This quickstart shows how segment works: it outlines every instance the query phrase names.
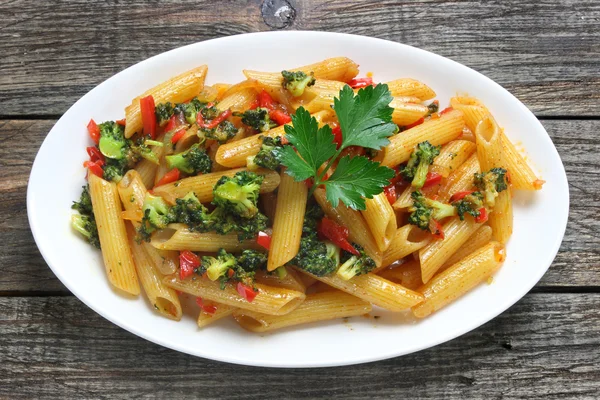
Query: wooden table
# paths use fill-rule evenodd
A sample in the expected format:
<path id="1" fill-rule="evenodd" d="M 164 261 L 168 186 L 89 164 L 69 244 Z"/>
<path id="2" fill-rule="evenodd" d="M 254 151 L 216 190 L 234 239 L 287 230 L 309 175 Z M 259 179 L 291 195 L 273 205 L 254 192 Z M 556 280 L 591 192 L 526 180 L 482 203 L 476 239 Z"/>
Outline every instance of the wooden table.
<path id="1" fill-rule="evenodd" d="M 597 0 L 533 1 L 420 1 L 215 1 L 36 1 L 14 0 L 0 3 L 0 399 L 52 398 L 157 398 L 334 398 L 493 399 L 543 397 L 547 399 L 600 398 L 600 178 L 600 4 Z M 70 294 L 52 273 L 36 249 L 27 221 L 25 194 L 31 164 L 44 137 L 61 114 L 83 94 L 118 71 L 148 57 L 185 44 L 228 35 L 279 29 L 327 30 L 373 36 L 409 44 L 446 56 L 484 73 L 516 95 L 540 118 L 562 156 L 570 183 L 571 207 L 567 233 L 556 260 L 539 284 L 510 310 L 478 329 L 448 343 L 415 354 L 366 365 L 326 369 L 276 370 L 229 365 L 181 354 L 142 340 L 106 321 Z"/>

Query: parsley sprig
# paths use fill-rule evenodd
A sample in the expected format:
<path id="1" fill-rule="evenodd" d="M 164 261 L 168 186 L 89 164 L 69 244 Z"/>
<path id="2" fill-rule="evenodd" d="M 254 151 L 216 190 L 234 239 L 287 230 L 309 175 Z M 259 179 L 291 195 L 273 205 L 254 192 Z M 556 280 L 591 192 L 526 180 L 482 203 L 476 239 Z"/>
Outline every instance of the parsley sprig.
<path id="1" fill-rule="evenodd" d="M 378 150 L 389 143 L 388 137 L 396 131 L 397 127 L 391 120 L 393 109 L 389 105 L 392 99 L 387 85 L 379 83 L 376 87 L 369 86 L 359 90 L 356 95 L 349 86 L 345 86 L 334 100 L 334 109 L 338 118 L 342 134 L 342 144 L 336 149 L 335 139 L 329 124 L 319 128 L 316 120 L 301 106 L 292 117 L 292 125 L 285 125 L 286 137 L 292 146 L 284 146 L 279 152 L 278 156 L 282 164 L 287 167 L 287 173 L 297 181 L 303 181 L 312 177 L 314 183 L 311 193 L 319 186 L 325 186 L 327 199 L 334 207 L 338 205 L 340 200 L 347 206 L 356 210 L 364 210 L 366 207 L 364 198 L 370 198 L 380 193 L 394 175 L 394 171 L 362 156 L 340 158 L 342 151 L 350 146 L 358 146 Z M 337 160 L 337 165 L 332 175 L 325 179 L 327 173 Z"/>

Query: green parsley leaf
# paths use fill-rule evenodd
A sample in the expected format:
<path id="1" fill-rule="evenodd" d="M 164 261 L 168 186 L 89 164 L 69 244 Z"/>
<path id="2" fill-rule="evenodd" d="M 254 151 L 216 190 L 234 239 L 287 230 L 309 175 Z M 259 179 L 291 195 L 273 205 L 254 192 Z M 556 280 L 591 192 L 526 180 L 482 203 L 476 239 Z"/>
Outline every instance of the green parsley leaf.
<path id="1" fill-rule="evenodd" d="M 331 129 L 328 124 L 318 129 L 318 123 L 315 118 L 310 116 L 310 113 L 301 106 L 292 117 L 292 125 L 285 125 L 286 137 L 292 145 L 296 148 L 297 152 L 290 146 L 284 146 L 278 153 L 278 157 L 281 163 L 288 167 L 288 174 L 293 177 L 298 181 L 304 180 L 316 175 L 318 168 L 336 153 L 336 147 Z"/>
<path id="2" fill-rule="evenodd" d="M 360 146 L 377 150 L 389 144 L 387 137 L 392 136 L 398 127 L 390 120 L 394 109 L 388 105 L 393 99 L 386 84 L 378 84 L 376 87 L 368 86 L 359 90 L 356 96 L 351 88 L 347 85 L 340 91 L 339 98 L 334 98 L 334 109 L 338 118 L 343 138 L 342 149 L 351 146 Z"/>
<path id="3" fill-rule="evenodd" d="M 375 195 L 381 193 L 383 188 L 389 184 L 389 180 L 393 178 L 395 174 L 393 170 L 389 168 L 380 166 L 379 162 L 374 162 L 364 157 L 352 157 L 346 156 L 340 159 L 334 173 L 323 184 L 326 189 L 327 200 L 336 208 L 340 200 L 346 205 L 354 209 L 364 210 L 366 207 L 364 197 L 371 198 Z"/>

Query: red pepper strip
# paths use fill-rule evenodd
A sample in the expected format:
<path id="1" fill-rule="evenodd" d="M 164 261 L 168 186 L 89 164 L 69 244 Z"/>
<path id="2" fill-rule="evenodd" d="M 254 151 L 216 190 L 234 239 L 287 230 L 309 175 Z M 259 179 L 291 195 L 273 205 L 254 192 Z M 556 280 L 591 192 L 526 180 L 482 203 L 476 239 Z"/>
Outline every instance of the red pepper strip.
<path id="1" fill-rule="evenodd" d="M 240 282 L 239 281 L 236 288 L 238 292 L 243 298 L 249 302 L 252 302 L 258 293 L 257 291 L 256 291 L 251 287 L 247 285 Z"/>
<path id="2" fill-rule="evenodd" d="M 413 123 L 409 125 L 405 126 L 405 130 L 412 128 L 421 124 L 424 122 L 424 118 L 422 117 Z"/>
<path id="3" fill-rule="evenodd" d="M 285 112 L 283 110 L 275 109 L 276 110 L 271 110 L 269 113 L 269 118 L 279 125 L 283 125 L 288 123 L 292 120 L 290 116 Z"/>
<path id="4" fill-rule="evenodd" d="M 347 228 L 338 224 L 332 220 L 327 217 L 323 217 L 319 223 L 317 229 L 319 234 L 325 238 L 329 240 L 335 244 L 339 247 L 355 255 L 359 255 L 360 254 L 352 245 L 348 240 L 349 233 Z"/>
<path id="5" fill-rule="evenodd" d="M 155 139 L 157 135 L 157 124 L 155 112 L 155 103 L 153 97 L 150 95 L 140 99 L 140 107 L 142 118 L 143 126 L 143 130 L 145 135 L 150 135 L 152 139 Z"/>
<path id="6" fill-rule="evenodd" d="M 384 188 L 384 193 L 387 199 L 390 204 L 394 204 L 396 202 L 397 198 L 395 185 L 391 184 L 393 185 L 389 185 Z"/>
<path id="7" fill-rule="evenodd" d="M 118 120 L 115 122 L 119 125 L 124 126 L 126 125 L 126 120 L 125 118 L 123 119 Z"/>
<path id="8" fill-rule="evenodd" d="M 428 172 L 426 179 L 423 185 L 423 188 L 435 185 L 441 182 L 442 176 L 442 175 L 436 172 Z"/>
<path id="9" fill-rule="evenodd" d="M 104 156 L 97 147 L 91 146 L 89 147 L 85 147 L 87 152 L 90 157 L 90 161 L 95 162 L 100 161 L 104 162 L 105 161 L 105 157 Z"/>
<path id="10" fill-rule="evenodd" d="M 178 131 L 172 136 L 171 141 L 174 144 L 178 142 L 185 134 L 186 133 L 186 129 L 182 129 Z"/>
<path id="11" fill-rule="evenodd" d="M 272 97 L 263 89 L 258 95 L 257 97 L 258 103 L 261 108 L 266 108 L 270 110 L 274 109 L 275 105 L 275 103 Z"/>
<path id="12" fill-rule="evenodd" d="M 156 186 L 159 186 L 174 182 L 180 179 L 180 172 L 177 168 L 173 168 L 173 169 L 166 173 L 158 182 Z"/>
<path id="13" fill-rule="evenodd" d="M 475 192 L 473 191 L 459 191 L 461 192 L 457 192 L 451 196 L 450 201 L 450 203 L 453 203 L 462 199 L 468 195 L 469 195 Z"/>
<path id="14" fill-rule="evenodd" d="M 355 89 L 373 85 L 373 80 L 370 76 L 365 78 L 353 79 L 352 80 L 348 82 L 348 85 Z"/>
<path id="15" fill-rule="evenodd" d="M 257 240 L 257 244 L 268 250 L 270 249 L 271 241 L 271 236 L 264 232 L 260 231 L 258 234 Z"/>
<path id="16" fill-rule="evenodd" d="M 250 103 L 249 108 L 251 110 L 253 110 L 259 107 L 259 103 L 258 99 L 256 99 Z"/>
<path id="17" fill-rule="evenodd" d="M 228 109 L 215 118 L 210 122 L 204 126 L 200 126 L 207 129 L 213 129 L 215 128 L 222 122 L 230 116 L 231 116 L 232 112 L 230 109 Z M 198 115 L 202 114 L 199 111 Z"/>
<path id="18" fill-rule="evenodd" d="M 227 272 L 228 278 L 232 278 L 234 276 L 235 272 L 233 269 L 229 268 Z"/>
<path id="19" fill-rule="evenodd" d="M 338 150 L 341 146 L 343 141 L 343 138 L 340 126 L 337 126 L 331 130 L 334 136 L 334 142 L 336 143 L 336 147 Z"/>
<path id="20" fill-rule="evenodd" d="M 451 111 L 453 111 L 453 108 L 451 107 L 447 107 L 438 114 L 443 115 Z"/>
<path id="21" fill-rule="evenodd" d="M 83 166 L 88 169 L 88 171 L 101 178 L 103 178 L 103 171 L 102 167 L 105 163 L 101 160 L 99 160 L 95 162 L 93 161 L 88 161 L 84 162 Z"/>
<path id="22" fill-rule="evenodd" d="M 90 119 L 89 124 L 88 122 L 87 129 L 89 134 L 92 140 L 97 144 L 99 143 L 100 135 L 100 130 L 98 126 L 93 119 Z"/>
<path id="23" fill-rule="evenodd" d="M 475 222 L 479 223 L 483 223 L 487 221 L 488 217 L 487 209 L 485 207 L 481 207 L 479 210 L 480 215 L 475 218 Z"/>
<path id="24" fill-rule="evenodd" d="M 442 226 L 437 220 L 433 219 L 430 220 L 429 228 L 434 238 L 443 240 L 445 237 Z"/>
<path id="25" fill-rule="evenodd" d="M 201 297 L 197 297 L 196 300 L 196 302 L 201 309 L 208 314 L 213 315 L 216 311 L 216 306 L 212 305 L 204 304 L 203 300 Z"/>
<path id="26" fill-rule="evenodd" d="M 307 188 L 310 189 L 312 188 L 314 184 L 314 180 L 311 178 L 309 178 L 304 181 L 304 182 Z"/>
<path id="27" fill-rule="evenodd" d="M 185 279 L 193 275 L 195 269 L 201 265 L 201 261 L 199 257 L 193 252 L 185 250 L 180 252 L 179 260 L 180 262 L 180 279 Z"/>
<path id="28" fill-rule="evenodd" d="M 164 132 L 169 132 L 175 129 L 177 125 L 176 126 L 177 122 L 176 117 L 174 114 L 169 120 L 164 127 Z"/>

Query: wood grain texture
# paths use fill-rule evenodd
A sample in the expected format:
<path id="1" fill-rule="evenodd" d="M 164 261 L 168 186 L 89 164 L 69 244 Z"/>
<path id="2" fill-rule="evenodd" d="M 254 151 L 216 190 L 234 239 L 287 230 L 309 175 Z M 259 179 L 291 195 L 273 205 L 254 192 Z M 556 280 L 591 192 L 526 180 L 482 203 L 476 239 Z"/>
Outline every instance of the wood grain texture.
<path id="1" fill-rule="evenodd" d="M 488 2 L 474 1 L 352 1 L 293 0 L 197 1 L 192 5 L 187 1 L 115 1 L 97 2 L 89 0 L 65 1 L 37 1 L 16 0 L 0 2 L 0 71 L 0 116 L 39 115 L 59 115 L 91 88 L 120 70 L 154 55 L 173 48 L 203 40 L 241 33 L 281 29 L 324 30 L 365 35 L 406 43 L 452 58 L 485 74 L 507 88 L 539 115 L 598 115 L 597 106 L 600 100 L 600 3 L 594 0 L 579 0 L 522 2 L 517 0 Z"/>
<path id="2" fill-rule="evenodd" d="M 178 353 L 138 338 L 103 319 L 74 297 L 18 298 L 0 298 L 0 399 L 114 399 L 229 398 L 242 399 L 333 398 L 338 399 L 391 398 L 432 399 L 595 399 L 600 389 L 600 294 L 530 294 L 505 313 L 475 331 L 442 345 L 414 354 L 375 363 L 347 367 L 285 370 L 238 366 L 210 361 Z"/>
<path id="3" fill-rule="evenodd" d="M 543 124 L 552 138 L 565 164 L 570 185 L 571 205 L 568 227 L 562 246 L 552 266 L 538 285 L 540 288 L 555 287 L 600 286 L 600 207 L 593 199 L 600 199 L 600 160 L 597 155 L 600 151 L 600 142 L 595 135 L 600 129 L 600 121 L 590 120 L 543 120 Z M 63 292 L 67 291 L 54 276 L 41 257 L 34 243 L 28 224 L 26 210 L 26 186 L 30 168 L 38 148 L 53 124 L 53 120 L 13 120 L 0 122 L 0 196 L 3 200 L 0 204 L 0 257 L 0 292 Z"/>

